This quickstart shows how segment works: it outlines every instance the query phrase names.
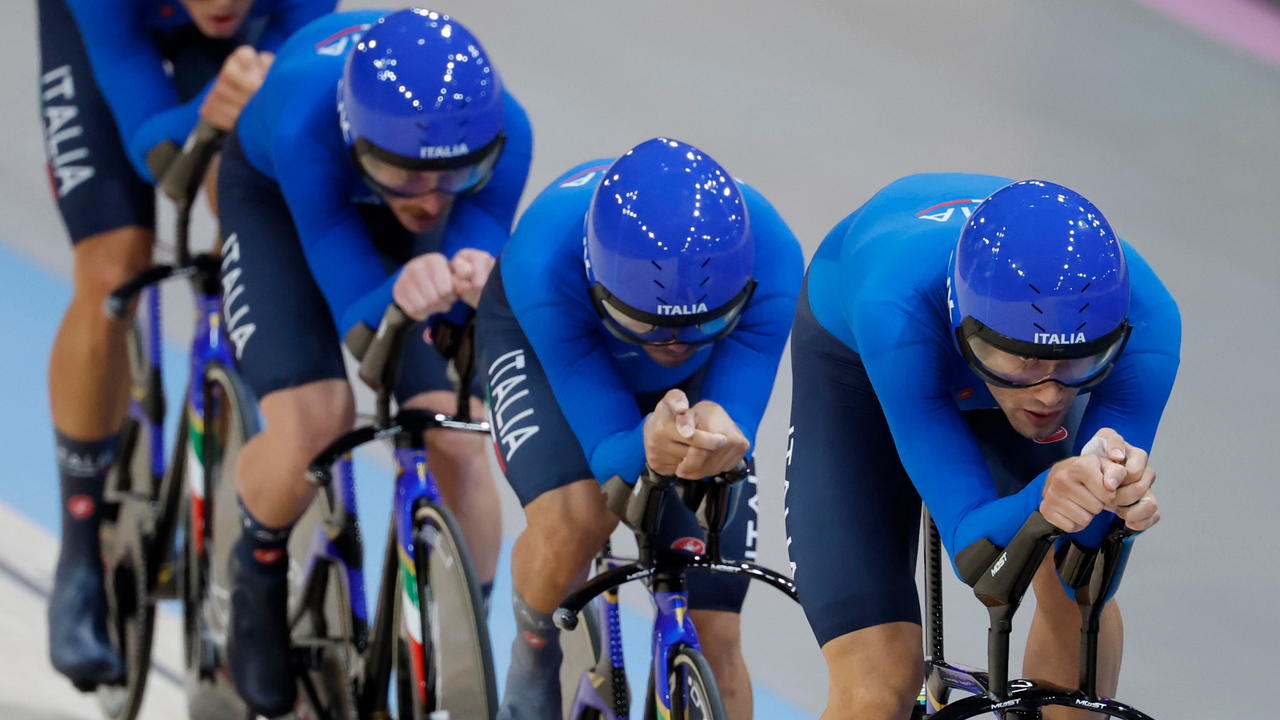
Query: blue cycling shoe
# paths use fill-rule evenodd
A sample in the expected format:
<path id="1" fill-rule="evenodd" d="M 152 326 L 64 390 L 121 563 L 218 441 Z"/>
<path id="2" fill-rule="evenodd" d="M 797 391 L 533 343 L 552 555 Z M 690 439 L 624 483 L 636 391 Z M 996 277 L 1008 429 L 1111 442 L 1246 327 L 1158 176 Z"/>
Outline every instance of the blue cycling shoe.
<path id="1" fill-rule="evenodd" d="M 48 609 L 50 657 L 54 668 L 69 679 L 81 691 L 90 691 L 100 684 L 120 684 L 124 677 L 124 666 L 107 633 L 107 605 L 101 561 L 98 557 L 75 558 L 61 556 L 58 563 Z"/>
<path id="2" fill-rule="evenodd" d="M 559 643 L 558 630 L 541 635 L 526 631 L 518 632 L 513 644 L 511 661 L 503 694 L 503 702 L 497 714 L 497 720 L 547 720 L 561 717 L 561 691 L 559 673 L 562 655 Z"/>
<path id="3" fill-rule="evenodd" d="M 230 631 L 227 650 L 229 667 L 235 687 L 253 713 L 271 718 L 282 716 L 292 711 L 296 702 L 297 688 L 290 655 L 290 640 L 287 616 L 288 588 L 287 571 L 288 563 L 283 550 L 268 551 L 279 554 L 267 557 L 261 549 L 252 552 L 245 547 L 246 540 L 242 537 L 234 551 L 232 559 L 234 584 L 231 596 Z M 246 562 L 236 560 L 246 555 L 255 559 Z"/>

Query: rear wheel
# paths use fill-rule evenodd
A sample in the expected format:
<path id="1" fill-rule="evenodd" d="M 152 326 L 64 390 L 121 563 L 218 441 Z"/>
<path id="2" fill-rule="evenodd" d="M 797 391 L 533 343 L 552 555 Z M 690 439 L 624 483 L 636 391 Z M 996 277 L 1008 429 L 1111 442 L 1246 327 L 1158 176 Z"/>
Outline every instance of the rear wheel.
<path id="1" fill-rule="evenodd" d="M 142 331 L 136 326 L 129 332 L 128 343 L 134 402 L 121 434 L 120 452 L 107 477 L 101 530 L 105 588 L 108 606 L 108 632 L 124 664 L 125 674 L 122 684 L 97 686 L 96 694 L 101 710 L 109 720 L 132 720 L 139 711 L 150 667 L 155 617 L 154 601 L 150 596 L 150 570 L 157 561 L 148 557 L 151 531 L 155 524 L 152 514 L 160 495 L 161 479 L 155 467 L 151 426 L 145 413 L 158 407 L 158 382 L 154 382 Z M 159 424 L 163 418 L 155 417 L 154 422 Z"/>
<path id="2" fill-rule="evenodd" d="M 669 672 L 669 686 L 671 690 L 671 719 L 676 720 L 726 720 L 727 715 L 709 664 L 703 655 L 695 649 L 687 646 L 679 646 L 672 657 Z"/>
<path id="3" fill-rule="evenodd" d="M 445 710 L 451 718 L 493 718 L 497 710 L 497 694 L 484 605 L 470 558 L 456 521 L 445 507 L 427 502 L 415 512 L 413 569 L 400 568 L 400 621 L 398 625 L 397 690 L 401 720 L 429 720 L 434 712 Z"/>

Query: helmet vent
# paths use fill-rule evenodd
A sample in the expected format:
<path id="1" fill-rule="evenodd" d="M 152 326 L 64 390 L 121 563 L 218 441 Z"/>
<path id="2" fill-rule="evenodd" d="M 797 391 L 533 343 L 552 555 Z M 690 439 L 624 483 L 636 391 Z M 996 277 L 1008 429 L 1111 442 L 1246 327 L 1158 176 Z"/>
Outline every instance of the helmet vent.
<path id="1" fill-rule="evenodd" d="M 1079 308 L 1078 312 L 1084 312 L 1091 304 L 1090 302 L 1086 302 L 1084 305 Z"/>
<path id="2" fill-rule="evenodd" d="M 1080 292 L 1083 293 L 1088 290 L 1092 283 L 1090 282 L 1083 287 L 1082 288 Z"/>
<path id="3" fill-rule="evenodd" d="M 655 278 L 656 279 L 653 279 L 654 284 L 655 284 L 661 288 L 665 289 L 665 285 L 664 285 L 659 281 Z"/>
<path id="4" fill-rule="evenodd" d="M 1088 321 L 1085 321 L 1080 324 L 1075 330 L 1075 332 L 1078 332 L 1084 328 Z"/>
<path id="5" fill-rule="evenodd" d="M 651 264 L 656 268 L 661 271 L 662 270 L 662 266 L 657 263 L 656 261 L 652 260 L 651 259 Z"/>
<path id="6" fill-rule="evenodd" d="M 1041 294 L 1041 290 L 1040 292 L 1034 285 L 1028 283 L 1028 287 L 1038 294 Z"/>
<path id="7" fill-rule="evenodd" d="M 704 293 L 703 295 L 698 298 L 695 302 L 695 304 L 704 302 L 707 298 L 707 294 Z"/>
<path id="8" fill-rule="evenodd" d="M 712 258 L 711 257 L 707 257 L 702 263 L 700 267 L 705 267 L 709 263 Z"/>
<path id="9" fill-rule="evenodd" d="M 1048 333 L 1047 329 L 1042 326 L 1038 323 L 1033 323 L 1033 325 L 1043 333 Z"/>
<path id="10" fill-rule="evenodd" d="M 710 276 L 705 276 L 703 280 L 700 284 L 699 282 L 699 287 L 705 286 L 708 281 L 710 280 Z"/>
<path id="11" fill-rule="evenodd" d="M 1041 314 L 1044 314 L 1042 309 L 1039 308 L 1035 303 L 1031 303 L 1031 307 Z"/>
<path id="12" fill-rule="evenodd" d="M 672 303 L 670 303 L 662 297 L 660 296 L 655 296 L 659 303 L 665 305 L 669 305 Z"/>

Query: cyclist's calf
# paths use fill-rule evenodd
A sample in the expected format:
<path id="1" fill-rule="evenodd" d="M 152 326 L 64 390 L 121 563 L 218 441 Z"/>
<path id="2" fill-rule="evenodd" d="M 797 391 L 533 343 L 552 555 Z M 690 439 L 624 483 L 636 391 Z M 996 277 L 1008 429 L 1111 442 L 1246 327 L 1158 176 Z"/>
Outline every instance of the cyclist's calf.
<path id="1" fill-rule="evenodd" d="M 752 716 L 752 702 L 749 672 L 742 653 L 741 638 L 741 615 L 737 613 L 720 610 L 705 610 L 691 609 L 690 613 L 704 654 L 710 664 L 723 700 L 730 717 L 737 718 Z"/>

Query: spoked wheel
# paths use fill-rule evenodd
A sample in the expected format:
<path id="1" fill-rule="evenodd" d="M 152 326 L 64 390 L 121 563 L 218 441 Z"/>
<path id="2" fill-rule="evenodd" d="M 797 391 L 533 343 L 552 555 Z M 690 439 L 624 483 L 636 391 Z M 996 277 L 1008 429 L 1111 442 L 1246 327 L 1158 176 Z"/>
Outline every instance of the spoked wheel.
<path id="1" fill-rule="evenodd" d="M 123 684 L 98 686 L 96 695 L 104 715 L 111 720 L 132 720 L 139 712 L 150 666 L 155 617 L 154 603 L 150 595 L 148 550 L 151 546 L 149 534 L 154 524 L 150 514 L 159 494 L 160 478 L 156 475 L 152 438 L 145 414 L 153 404 L 153 392 L 159 392 L 154 382 L 142 332 L 136 325 L 129 333 L 128 344 L 134 402 L 121 434 L 120 452 L 107 477 L 101 532 L 105 587 L 108 606 L 108 632 L 126 668 Z"/>
<path id="2" fill-rule="evenodd" d="M 400 572 L 401 597 L 396 676 L 400 720 L 431 720 L 434 712 L 447 711 L 447 718 L 493 718 L 497 710 L 497 693 L 486 619 L 479 586 L 457 522 L 445 507 L 427 503 L 416 510 L 414 531 L 415 555 L 412 568 Z"/>
<path id="3" fill-rule="evenodd" d="M 671 690 L 671 719 L 676 720 L 725 720 L 727 715 L 709 664 L 703 655 L 692 647 L 680 646 L 673 655 L 669 672 L 669 686 Z"/>
<path id="4" fill-rule="evenodd" d="M 1147 714 L 1122 703 L 1109 699 L 1089 700 L 1077 693 L 1073 694 L 1054 689 L 1032 687 L 1026 690 L 1013 692 L 1008 701 L 997 703 L 986 697 L 972 696 L 955 701 L 930 717 L 936 720 L 965 720 L 993 715 L 1002 720 L 1030 720 L 1041 718 L 1041 708 L 1052 706 L 1070 707 L 1093 712 L 1100 717 L 1124 720 L 1152 720 Z"/>
<path id="5" fill-rule="evenodd" d="M 252 395 L 237 374 L 217 363 L 211 363 L 206 369 L 203 398 L 204 422 L 189 426 L 184 474 L 187 478 L 184 547 L 185 562 L 182 591 L 185 644 L 185 679 L 190 717 L 195 720 L 244 717 L 247 712 L 222 665 L 229 623 L 230 579 L 228 560 L 240 529 L 234 478 L 234 465 L 245 443 L 259 430 L 260 425 Z"/>

